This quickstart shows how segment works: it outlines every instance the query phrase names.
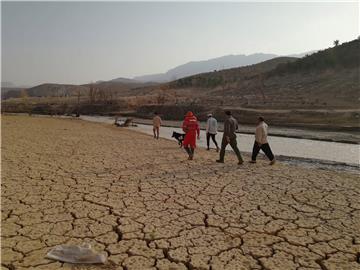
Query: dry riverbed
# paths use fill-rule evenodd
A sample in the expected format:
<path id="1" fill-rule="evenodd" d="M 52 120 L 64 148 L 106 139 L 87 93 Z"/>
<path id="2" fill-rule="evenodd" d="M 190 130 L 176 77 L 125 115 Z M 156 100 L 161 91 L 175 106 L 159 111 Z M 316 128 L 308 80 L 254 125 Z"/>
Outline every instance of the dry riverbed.
<path id="1" fill-rule="evenodd" d="M 1 205 L 2 209 L 1 241 L 2 269 L 161 269 L 165 270 L 186 269 L 280 269 L 289 270 L 360 269 L 360 183 L 358 175 L 280 164 L 270 167 L 265 160 L 260 160 L 257 165 L 247 164 L 237 166 L 234 154 L 227 154 L 225 164 L 216 164 L 217 153 L 198 149 L 194 161 L 187 161 L 184 153 L 175 142 L 162 139 L 158 141 L 146 135 L 108 125 L 77 120 L 44 118 L 21 116 L 3 116 L 2 121 L 2 162 Z M 97 250 L 109 254 L 108 264 L 100 266 L 74 266 L 45 259 L 46 253 L 54 246 L 67 243 L 79 244 L 84 242 L 91 243 Z"/>

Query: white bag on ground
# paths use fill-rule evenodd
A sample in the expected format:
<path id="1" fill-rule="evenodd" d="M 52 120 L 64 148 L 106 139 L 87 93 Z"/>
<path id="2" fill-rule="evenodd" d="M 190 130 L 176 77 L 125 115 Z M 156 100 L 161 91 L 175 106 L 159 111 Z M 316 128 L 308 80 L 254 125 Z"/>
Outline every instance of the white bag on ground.
<path id="1" fill-rule="evenodd" d="M 76 245 L 61 245 L 57 246 L 48 252 L 46 256 L 47 258 L 70 263 L 81 263 L 88 264 L 105 263 L 108 257 L 104 254 L 95 253 L 91 248 L 91 244 L 84 244 L 80 246 Z"/>

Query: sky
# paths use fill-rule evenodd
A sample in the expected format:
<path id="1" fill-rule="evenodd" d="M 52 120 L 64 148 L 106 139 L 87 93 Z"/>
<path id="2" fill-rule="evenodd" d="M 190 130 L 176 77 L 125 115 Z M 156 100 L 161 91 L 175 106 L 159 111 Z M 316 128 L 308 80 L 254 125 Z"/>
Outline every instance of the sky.
<path id="1" fill-rule="evenodd" d="M 1 81 L 30 86 L 47 82 L 58 83 L 81 84 L 99 80 L 108 80 L 120 77 L 128 77 L 165 72 L 169 69 L 191 61 L 204 60 L 231 54 L 272 53 L 282 55 L 300 53 L 331 47 L 335 38 L 343 42 L 353 40 L 359 36 L 359 2 L 276 2 L 231 2 L 227 3 L 211 2 L 206 3 L 202 2 L 1 2 Z"/>

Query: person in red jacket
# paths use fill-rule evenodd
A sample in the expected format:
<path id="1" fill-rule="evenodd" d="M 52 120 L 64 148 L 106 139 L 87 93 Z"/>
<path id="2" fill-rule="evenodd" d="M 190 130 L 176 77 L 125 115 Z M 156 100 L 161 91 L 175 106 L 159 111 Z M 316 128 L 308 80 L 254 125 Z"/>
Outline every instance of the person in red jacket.
<path id="1" fill-rule="evenodd" d="M 187 113 L 183 122 L 182 128 L 185 133 L 185 137 L 183 143 L 184 148 L 188 154 L 189 156 L 189 160 L 193 160 L 194 153 L 196 146 L 196 136 L 199 140 L 200 134 L 200 128 L 196 117 L 191 111 L 187 112 Z"/>

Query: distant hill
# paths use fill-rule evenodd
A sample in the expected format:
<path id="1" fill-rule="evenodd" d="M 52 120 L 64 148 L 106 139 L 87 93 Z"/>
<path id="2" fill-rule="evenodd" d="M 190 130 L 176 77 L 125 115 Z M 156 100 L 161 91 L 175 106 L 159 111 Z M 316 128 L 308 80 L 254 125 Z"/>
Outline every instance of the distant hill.
<path id="1" fill-rule="evenodd" d="M 80 90 L 81 95 L 86 95 L 92 85 L 96 90 L 104 92 L 110 92 L 114 95 L 131 95 L 131 90 L 134 89 L 143 87 L 154 86 L 158 83 L 144 83 L 129 79 L 120 78 L 109 81 L 99 81 L 94 84 L 75 85 L 69 84 L 59 84 L 47 83 L 32 87 L 25 90 L 27 96 L 32 97 L 62 97 L 77 96 Z M 20 97 L 20 91 L 25 89 L 15 89 L 11 88 L 12 91 L 5 94 L 3 99 Z M 4 88 L 5 91 L 10 91 L 6 89 L 8 88 Z"/>
<path id="2" fill-rule="evenodd" d="M 257 64 L 249 66 L 199 74 L 173 81 L 168 84 L 168 91 L 174 88 L 176 97 L 185 96 L 196 104 L 197 100 L 201 100 L 201 104 L 208 104 L 208 106 L 223 106 L 256 108 L 260 107 L 270 109 L 299 108 L 359 108 L 360 89 L 359 80 L 360 72 L 359 68 L 360 58 L 359 39 L 317 52 L 299 59 L 292 57 L 279 57 Z"/>
<path id="3" fill-rule="evenodd" d="M 5 81 L 1 81 L 1 88 L 12 88 L 16 87 L 14 83 Z"/>
<path id="4" fill-rule="evenodd" d="M 229 55 L 211 59 L 202 61 L 194 61 L 181 65 L 169 70 L 165 73 L 148 75 L 142 76 L 134 77 L 134 80 L 150 82 L 150 81 L 157 82 L 166 82 L 189 76 L 196 74 L 218 70 L 229 69 L 229 68 L 245 66 L 254 64 L 259 63 L 276 57 L 278 56 L 274 54 L 270 54 L 256 53 L 258 54 L 244 55 Z"/>
<path id="5" fill-rule="evenodd" d="M 6 100 L 4 99 L 15 98 L 19 98 L 21 96 L 21 92 L 23 89 L 24 88 L 7 87 L 1 87 L 1 99 Z"/>
<path id="6" fill-rule="evenodd" d="M 155 111 L 170 119 L 181 119 L 188 109 L 195 112 L 199 119 L 206 120 L 206 115 L 211 112 L 221 121 L 224 116 L 223 110 L 229 109 L 241 123 L 254 124 L 257 116 L 262 115 L 272 125 L 304 127 L 313 127 L 337 130 L 359 130 L 360 126 L 360 58 L 360 39 L 346 43 L 311 54 L 300 59 L 292 57 L 279 57 L 260 63 L 248 66 L 198 74 L 179 79 L 162 85 L 162 94 L 153 89 L 150 93 L 159 95 L 159 105 L 143 105 L 138 110 L 140 116 L 144 117 L 149 116 Z"/>
<path id="7" fill-rule="evenodd" d="M 127 79 L 122 78 L 118 79 L 113 80 L 100 82 L 93 86 L 97 89 L 104 92 L 110 92 L 119 97 L 122 96 L 128 96 L 137 95 L 133 93 L 135 93 L 137 89 L 141 89 L 143 88 L 145 89 L 149 87 L 157 86 L 158 84 L 159 83 L 149 82 L 141 82 L 130 79 Z M 86 85 L 82 85 L 88 88 L 90 87 L 90 84 Z"/>
<path id="8" fill-rule="evenodd" d="M 256 64 L 273 58 L 280 57 L 280 55 L 273 54 L 255 53 L 257 54 L 245 55 L 228 55 L 207 60 L 199 61 L 192 61 L 188 63 L 181 65 L 171 69 L 164 73 L 153 74 L 140 76 L 137 76 L 132 79 L 124 78 L 118 78 L 110 81 L 131 83 L 132 82 L 157 82 L 162 83 L 176 80 L 185 77 L 201 73 L 210 72 L 216 70 L 220 70 Z M 315 50 L 302 53 L 288 55 L 285 57 L 293 57 L 300 58 L 311 54 L 315 52 Z"/>
<path id="9" fill-rule="evenodd" d="M 357 130 L 360 126 L 360 68 L 360 39 L 349 42 L 308 55 L 300 59 L 295 57 L 277 57 L 255 64 L 207 72 L 203 72 L 160 84 L 152 83 L 144 83 L 129 79 L 121 78 L 89 85 L 67 85 L 45 84 L 28 89 L 29 96 L 34 96 L 28 105 L 21 98 L 2 101 L 2 111 L 17 112 L 31 111 L 44 113 L 55 112 L 62 114 L 80 110 L 81 114 L 93 114 L 91 113 L 118 115 L 118 114 L 141 117 L 151 117 L 154 111 L 160 112 L 164 119 L 173 120 L 181 120 L 188 109 L 194 111 L 200 120 L 205 120 L 208 113 L 213 113 L 219 120 L 223 120 L 224 109 L 230 109 L 240 122 L 253 124 L 258 115 L 263 115 L 271 125 L 329 128 L 335 130 Z M 68 95 L 73 95 L 83 88 L 86 93 L 79 98 L 61 98 Z M 44 99 L 36 96 L 52 96 L 60 98 Z M 176 72 L 183 69 L 179 66 Z"/>
<path id="10" fill-rule="evenodd" d="M 198 74 L 190 76 L 173 81 L 169 83 L 170 88 L 199 88 L 210 88 L 212 89 L 221 86 L 222 88 L 228 85 L 255 77 L 256 77 L 263 73 L 270 71 L 274 69 L 280 64 L 292 62 L 297 60 L 297 58 L 291 57 L 278 57 L 273 59 L 269 60 L 256 64 L 243 67 L 234 68 L 211 72 Z"/>
<path id="11" fill-rule="evenodd" d="M 118 78 L 107 81 L 101 80 L 96 82 L 98 85 L 98 83 L 111 82 L 118 83 L 133 84 L 137 84 L 142 83 L 142 82 L 132 79 L 120 77 Z"/>
<path id="12" fill-rule="evenodd" d="M 1 84 L 1 99 L 4 100 L 11 98 L 17 98 L 21 97 L 22 90 L 23 90 L 29 87 L 27 86 L 23 86 L 15 85 L 14 83 L 10 82 L 6 82 L 2 81 Z"/>
<path id="13" fill-rule="evenodd" d="M 31 86 L 27 85 L 18 85 L 11 82 L 2 81 L 1 84 L 1 88 L 28 88 Z"/>
<path id="14" fill-rule="evenodd" d="M 301 58 L 312 54 L 320 50 L 310 50 L 312 51 L 308 51 L 303 53 L 300 53 L 288 55 L 286 56 L 291 57 Z"/>
<path id="15" fill-rule="evenodd" d="M 87 89 L 83 86 L 67 84 L 60 84 L 47 83 L 26 89 L 27 95 L 30 97 L 62 97 L 71 96 L 75 95 L 75 92 L 81 90 L 83 91 Z"/>
<path id="16" fill-rule="evenodd" d="M 285 63 L 278 66 L 276 68 L 271 74 L 284 74 L 302 72 L 318 71 L 322 71 L 327 69 L 346 68 L 359 68 L 360 58 L 360 40 L 357 39 L 334 47 L 319 51 L 290 63 Z"/>

